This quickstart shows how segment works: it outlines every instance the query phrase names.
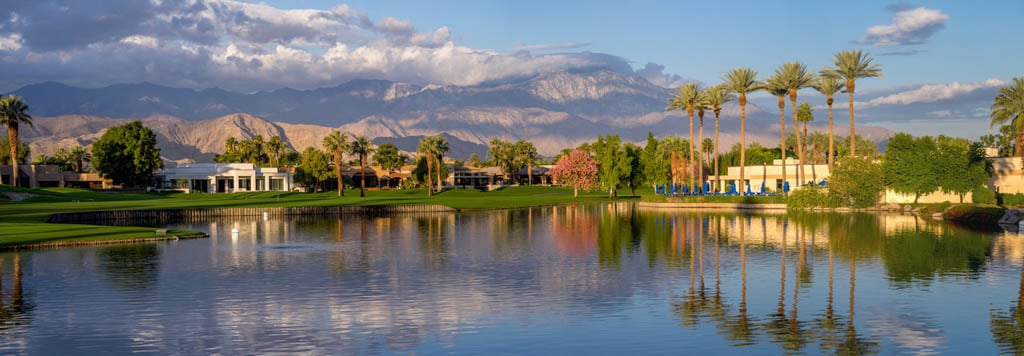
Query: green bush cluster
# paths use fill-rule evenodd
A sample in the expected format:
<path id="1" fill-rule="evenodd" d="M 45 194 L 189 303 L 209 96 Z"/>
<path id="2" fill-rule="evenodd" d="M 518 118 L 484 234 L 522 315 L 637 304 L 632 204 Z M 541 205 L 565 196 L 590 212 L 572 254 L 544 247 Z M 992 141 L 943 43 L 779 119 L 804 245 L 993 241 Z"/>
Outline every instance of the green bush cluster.
<path id="1" fill-rule="evenodd" d="M 990 189 L 984 186 L 979 186 L 974 188 L 972 192 L 972 198 L 974 203 L 979 204 L 996 204 L 996 193 Z"/>
<path id="2" fill-rule="evenodd" d="M 1016 207 L 1024 205 L 1024 194 L 1018 193 L 1013 194 L 1001 194 L 1002 204 L 1007 207 Z"/>
<path id="3" fill-rule="evenodd" d="M 842 206 L 841 200 L 837 198 L 834 194 L 830 194 L 827 190 L 816 187 L 810 187 L 805 189 L 798 189 L 790 193 L 786 201 L 788 209 L 802 209 L 818 207 L 831 208 Z"/>

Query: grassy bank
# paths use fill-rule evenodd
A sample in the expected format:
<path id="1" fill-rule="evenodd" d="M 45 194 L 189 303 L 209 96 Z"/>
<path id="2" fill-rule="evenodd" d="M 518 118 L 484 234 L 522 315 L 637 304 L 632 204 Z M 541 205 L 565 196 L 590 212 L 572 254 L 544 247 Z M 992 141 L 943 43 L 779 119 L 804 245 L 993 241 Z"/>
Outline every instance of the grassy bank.
<path id="1" fill-rule="evenodd" d="M 57 213 L 116 210 L 137 210 L 195 208 L 234 208 L 362 205 L 439 204 L 462 210 L 509 208 L 548 205 L 577 202 L 605 202 L 610 200 L 601 192 L 581 192 L 579 198 L 574 198 L 571 189 L 552 187 L 511 187 L 491 192 L 459 189 L 446 191 L 429 198 L 425 190 L 367 191 L 367 196 L 360 199 L 358 190 L 346 190 L 345 197 L 338 197 L 335 192 L 309 193 L 283 192 L 262 192 L 223 194 L 147 193 L 141 194 L 102 192 L 63 188 L 28 189 L 0 185 L 0 247 L 24 244 L 75 241 L 129 240 L 142 238 L 159 237 L 153 228 L 58 224 L 49 224 L 45 222 L 50 215 Z M 193 232 L 171 230 L 168 234 L 188 234 Z M 9 199 L 9 195 L 15 196 L 18 200 Z"/>

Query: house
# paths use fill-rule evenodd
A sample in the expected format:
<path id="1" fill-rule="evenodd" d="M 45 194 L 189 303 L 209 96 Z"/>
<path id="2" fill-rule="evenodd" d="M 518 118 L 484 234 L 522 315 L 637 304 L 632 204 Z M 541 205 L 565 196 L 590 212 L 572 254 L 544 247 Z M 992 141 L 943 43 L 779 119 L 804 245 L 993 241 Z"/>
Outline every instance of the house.
<path id="1" fill-rule="evenodd" d="M 1024 193 L 1024 165 L 1020 157 L 996 157 L 994 158 L 989 158 L 991 165 L 990 177 L 987 186 L 1000 194 Z"/>
<path id="2" fill-rule="evenodd" d="M 54 165 L 19 165 L 18 185 L 22 187 L 40 188 L 55 187 L 72 187 L 88 189 L 109 189 L 113 188 L 113 184 L 110 179 L 106 179 L 95 173 L 80 173 L 69 171 L 61 171 L 60 166 Z M 12 178 L 12 166 L 8 165 L 0 165 L 0 178 L 4 184 L 9 184 Z"/>
<path id="3" fill-rule="evenodd" d="M 257 191 L 288 191 L 294 187 L 293 174 L 271 167 L 258 167 L 250 163 L 197 163 L 193 164 L 179 164 L 175 167 L 162 169 L 155 176 L 155 190 L 174 190 L 187 192 L 223 193 Z"/>
<path id="4" fill-rule="evenodd" d="M 783 161 L 779 159 L 773 160 L 771 165 L 764 164 L 760 165 L 746 165 L 745 170 L 745 180 L 751 192 L 760 192 L 763 183 L 766 192 L 783 192 L 784 182 L 788 182 L 790 190 L 802 185 L 815 184 L 827 179 L 830 175 L 828 164 L 804 164 L 805 181 L 798 185 L 799 159 L 787 158 L 786 162 L 786 176 L 784 181 L 782 175 Z M 744 186 L 738 184 L 740 166 L 729 166 L 726 174 L 720 177 L 721 183 L 718 191 L 727 192 L 731 184 L 735 184 L 736 191 L 745 190 Z M 706 179 L 714 184 L 714 172 L 705 171 Z"/>

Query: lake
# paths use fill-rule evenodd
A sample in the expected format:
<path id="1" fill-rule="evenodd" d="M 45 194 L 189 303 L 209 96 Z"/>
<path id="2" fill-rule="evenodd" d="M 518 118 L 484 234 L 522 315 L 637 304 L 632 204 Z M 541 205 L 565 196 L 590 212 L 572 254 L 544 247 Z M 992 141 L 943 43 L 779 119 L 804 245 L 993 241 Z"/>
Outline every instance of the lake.
<path id="1" fill-rule="evenodd" d="M 211 238 L 164 243 L 99 246 L 0 254 L 0 353 L 56 354 L 109 353 L 211 354 L 292 353 L 333 354 L 577 354 L 838 353 L 1024 353 L 1024 247 L 1024 235 L 1001 232 L 977 232 L 908 215 L 842 214 L 742 214 L 637 208 L 628 204 L 602 204 L 461 213 L 329 218 L 304 217 L 289 219 L 235 218 L 173 224 L 169 227 L 209 232 Z"/>

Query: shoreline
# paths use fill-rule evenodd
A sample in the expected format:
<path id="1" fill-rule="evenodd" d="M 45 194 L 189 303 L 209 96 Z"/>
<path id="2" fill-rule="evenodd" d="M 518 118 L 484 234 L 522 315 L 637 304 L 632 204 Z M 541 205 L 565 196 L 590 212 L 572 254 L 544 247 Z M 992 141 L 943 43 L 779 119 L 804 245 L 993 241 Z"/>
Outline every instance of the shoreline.
<path id="1" fill-rule="evenodd" d="M 61 241 L 38 243 L 16 244 L 0 246 L 0 252 L 52 249 L 56 249 L 70 247 L 107 245 L 151 243 L 208 238 L 208 234 L 200 232 L 199 233 L 175 235 L 134 238 L 130 239 L 106 240 L 82 241 Z"/>

